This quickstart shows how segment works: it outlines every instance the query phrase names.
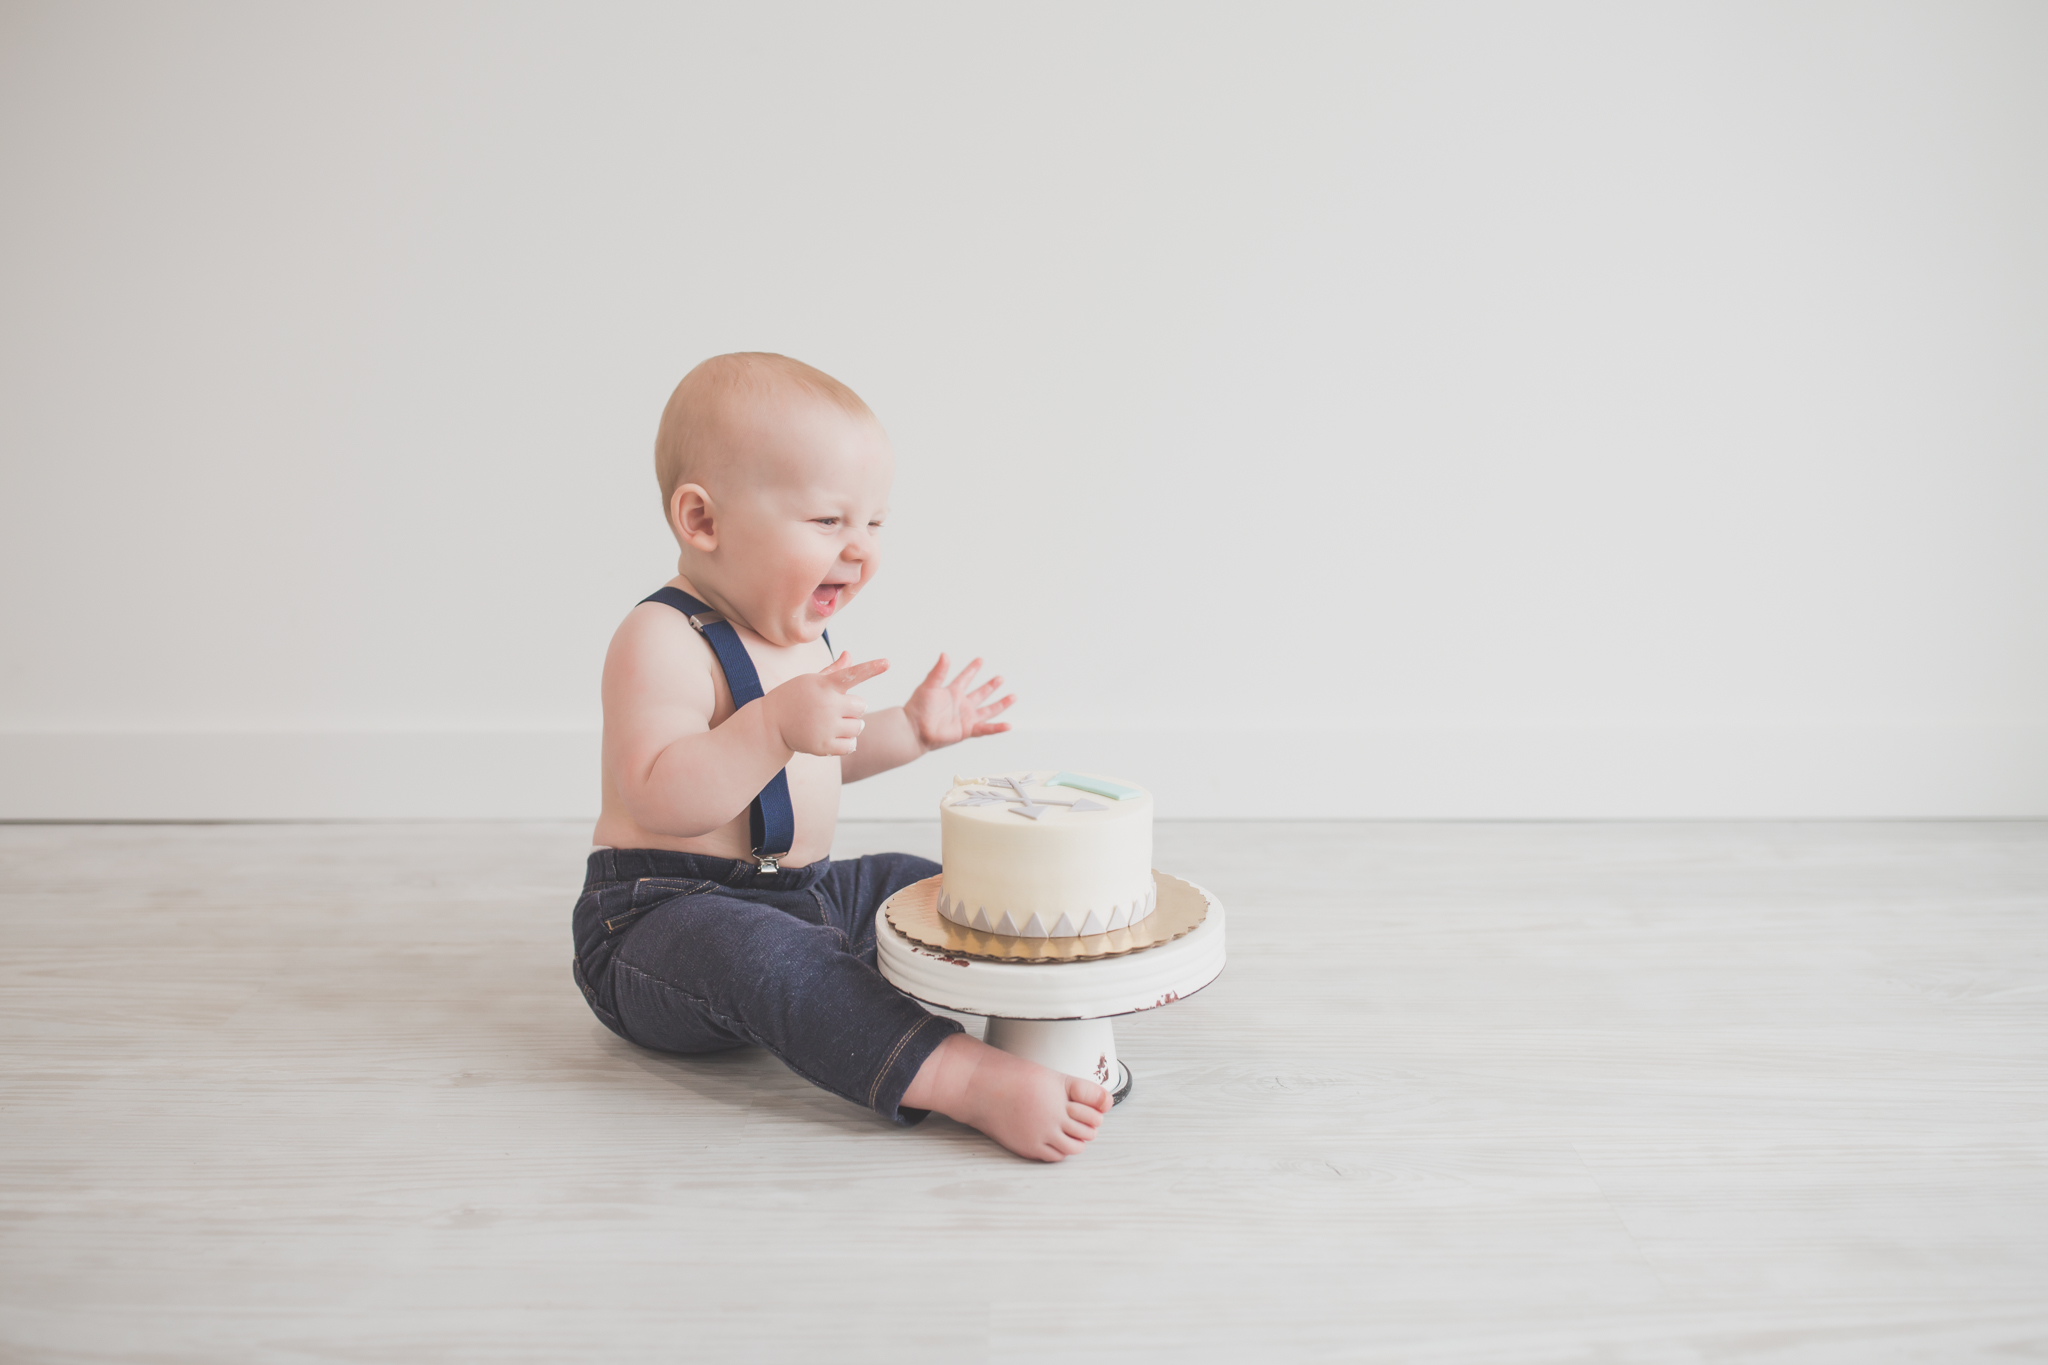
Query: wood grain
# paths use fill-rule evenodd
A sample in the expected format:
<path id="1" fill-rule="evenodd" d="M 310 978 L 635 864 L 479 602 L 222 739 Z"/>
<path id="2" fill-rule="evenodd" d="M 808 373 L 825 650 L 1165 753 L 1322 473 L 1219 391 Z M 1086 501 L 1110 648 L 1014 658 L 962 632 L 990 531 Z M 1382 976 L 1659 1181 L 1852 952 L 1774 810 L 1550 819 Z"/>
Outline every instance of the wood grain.
<path id="1" fill-rule="evenodd" d="M 2038 824 L 1458 825 L 1162 824 L 1158 864 L 1211 887 L 1231 910 L 1232 962 L 1216 985 L 1172 1009 L 1119 1022 L 1139 1089 L 1084 1156 L 1055 1168 L 1020 1162 L 944 1119 L 897 1132 L 749 1052 L 686 1060 L 637 1050 L 594 1024 L 569 980 L 567 920 L 587 831 L 574 825 L 0 826 L 0 1359 L 67 1362 L 756 1359 L 860 1360 L 1971 1361 L 2048 1355 L 2048 826 Z M 839 851 L 937 851 L 935 824 L 847 825 Z"/>

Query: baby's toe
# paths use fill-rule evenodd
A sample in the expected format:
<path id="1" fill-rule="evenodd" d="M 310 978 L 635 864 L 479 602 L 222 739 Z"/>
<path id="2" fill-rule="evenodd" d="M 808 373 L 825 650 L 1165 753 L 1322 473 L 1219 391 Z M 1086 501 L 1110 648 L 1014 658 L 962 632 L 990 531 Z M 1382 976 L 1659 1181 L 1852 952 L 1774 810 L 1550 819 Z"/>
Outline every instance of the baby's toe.
<path id="1" fill-rule="evenodd" d="M 1091 1105 L 1077 1102 L 1068 1102 L 1067 1111 L 1069 1120 L 1083 1124 L 1092 1130 L 1099 1126 L 1104 1116 L 1102 1112 Z"/>
<path id="2" fill-rule="evenodd" d="M 1068 1098 L 1093 1107 L 1099 1111 L 1105 1112 L 1109 1109 L 1111 1102 L 1109 1092 L 1096 1083 L 1076 1078 L 1068 1078 Z"/>

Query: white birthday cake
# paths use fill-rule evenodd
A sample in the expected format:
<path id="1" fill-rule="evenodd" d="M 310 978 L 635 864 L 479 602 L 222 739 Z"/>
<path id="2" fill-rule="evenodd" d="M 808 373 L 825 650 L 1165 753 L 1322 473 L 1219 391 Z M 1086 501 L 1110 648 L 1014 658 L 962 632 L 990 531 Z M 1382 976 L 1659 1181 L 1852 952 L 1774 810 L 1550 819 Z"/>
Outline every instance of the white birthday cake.
<path id="1" fill-rule="evenodd" d="M 1157 898 L 1151 869 L 1153 798 L 1141 788 L 1090 774 L 1038 771 L 957 779 L 940 805 L 943 871 L 938 908 L 940 915 L 965 927 L 1014 936 L 1043 938 L 1102 933 L 1137 924 L 1153 912 Z"/>

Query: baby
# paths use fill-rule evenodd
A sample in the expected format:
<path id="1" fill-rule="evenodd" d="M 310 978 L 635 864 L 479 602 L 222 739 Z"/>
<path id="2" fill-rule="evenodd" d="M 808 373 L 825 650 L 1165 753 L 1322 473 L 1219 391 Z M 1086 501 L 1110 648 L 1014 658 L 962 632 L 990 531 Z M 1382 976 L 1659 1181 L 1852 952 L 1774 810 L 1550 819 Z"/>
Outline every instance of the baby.
<path id="1" fill-rule="evenodd" d="M 803 1078 L 905 1126 L 935 1110 L 982 1131 L 1018 1155 L 1056 1162 L 1095 1137 L 1111 1099 L 1104 1089 L 985 1045 L 896 991 L 876 970 L 875 913 L 891 893 L 940 871 L 938 864 L 902 853 L 830 860 L 840 787 L 965 739 L 1007 730 L 999 677 L 975 686 L 979 658 L 951 677 L 944 653 L 904 706 L 872 714 L 851 690 L 889 667 L 832 654 L 826 625 L 876 574 L 894 467 L 889 438 L 857 394 L 819 370 L 775 354 L 719 355 L 691 370 L 670 396 L 656 439 L 656 466 L 670 528 L 680 547 L 677 576 L 627 615 L 612 640 L 604 669 L 603 805 L 574 922 L 576 980 L 596 1016 L 623 1039 L 678 1054 L 763 1045 Z"/>

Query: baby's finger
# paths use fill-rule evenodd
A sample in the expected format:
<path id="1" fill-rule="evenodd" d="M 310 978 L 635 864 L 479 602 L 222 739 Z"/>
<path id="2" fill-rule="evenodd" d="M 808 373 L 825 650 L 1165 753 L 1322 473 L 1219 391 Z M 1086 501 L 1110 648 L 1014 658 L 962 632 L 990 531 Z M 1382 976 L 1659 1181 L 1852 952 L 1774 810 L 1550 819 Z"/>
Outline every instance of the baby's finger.
<path id="1" fill-rule="evenodd" d="M 967 696 L 967 701 L 978 702 L 1002 686 L 1004 679 L 1000 674 L 991 678 Z"/>
<path id="2" fill-rule="evenodd" d="M 890 665 L 886 659 L 876 659 L 861 664 L 827 670 L 823 675 L 830 684 L 842 691 L 858 685 L 886 671 Z"/>
<path id="3" fill-rule="evenodd" d="M 943 685 L 948 663 L 948 657 L 943 651 L 938 657 L 937 661 L 920 686 Z"/>
<path id="4" fill-rule="evenodd" d="M 969 737 L 982 737 L 988 735 L 1003 733 L 1012 729 L 1011 723 L 1005 722 L 996 723 L 978 723 L 970 732 Z"/>
<path id="5" fill-rule="evenodd" d="M 963 688 L 981 669 L 983 662 L 982 658 L 976 657 L 957 674 L 949 685 L 953 689 Z"/>
<path id="6" fill-rule="evenodd" d="M 994 702 L 979 705 L 978 710 L 981 715 L 988 716 L 999 714 L 1015 703 L 1016 699 L 1014 694 L 1009 694 Z"/>
<path id="7" fill-rule="evenodd" d="M 856 717 L 864 715 L 868 705 L 864 699 L 847 693 L 841 698 L 841 714 Z"/>

